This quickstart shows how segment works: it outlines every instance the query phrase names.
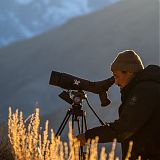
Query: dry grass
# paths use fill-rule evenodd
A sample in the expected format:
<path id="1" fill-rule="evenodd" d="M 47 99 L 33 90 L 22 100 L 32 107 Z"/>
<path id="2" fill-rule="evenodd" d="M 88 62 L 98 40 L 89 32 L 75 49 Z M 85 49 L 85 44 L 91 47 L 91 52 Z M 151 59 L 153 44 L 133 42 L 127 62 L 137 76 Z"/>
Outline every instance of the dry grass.
<path id="1" fill-rule="evenodd" d="M 14 160 L 14 158 L 12 154 L 12 152 L 11 145 L 10 145 L 8 137 L 6 136 L 7 134 L 7 124 L 3 122 L 3 123 L 0 124 L 0 159 L 5 160 Z"/>
<path id="2" fill-rule="evenodd" d="M 23 120 L 23 114 L 17 110 L 13 114 L 11 108 L 9 108 L 8 127 L 8 135 L 12 148 L 12 153 L 14 156 L 16 160 L 70 160 L 80 160 L 79 153 L 80 148 L 79 143 L 72 133 L 71 124 L 70 124 L 68 137 L 69 139 L 69 143 L 63 142 L 60 139 L 60 137 L 56 138 L 52 129 L 51 129 L 50 133 L 50 137 L 49 139 L 48 126 L 48 121 L 46 121 L 45 128 L 43 132 L 40 128 L 39 109 L 37 108 L 35 112 L 35 113 L 30 116 L 25 120 Z M 86 149 L 85 160 L 98 160 L 96 159 L 104 160 L 108 159 L 109 160 L 117 160 L 120 158 L 116 157 L 115 157 L 114 153 L 116 145 L 116 141 L 115 139 L 112 146 L 112 150 L 108 156 L 107 154 L 104 147 L 101 150 L 100 156 L 98 157 L 97 145 L 98 139 L 97 137 L 96 139 L 89 142 L 85 149 Z M 131 143 L 129 150 L 129 152 L 125 160 L 129 160 L 131 148 L 132 148 L 132 144 Z"/>

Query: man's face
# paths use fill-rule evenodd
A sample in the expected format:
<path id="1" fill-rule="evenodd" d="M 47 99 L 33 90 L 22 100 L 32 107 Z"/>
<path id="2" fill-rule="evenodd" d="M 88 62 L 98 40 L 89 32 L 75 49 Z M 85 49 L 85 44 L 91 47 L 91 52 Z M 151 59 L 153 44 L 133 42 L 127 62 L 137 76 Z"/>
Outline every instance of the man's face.
<path id="1" fill-rule="evenodd" d="M 134 74 L 130 72 L 124 71 L 115 71 L 114 70 L 113 75 L 115 79 L 115 84 L 119 86 L 121 89 L 125 87 L 132 78 L 133 78 Z"/>

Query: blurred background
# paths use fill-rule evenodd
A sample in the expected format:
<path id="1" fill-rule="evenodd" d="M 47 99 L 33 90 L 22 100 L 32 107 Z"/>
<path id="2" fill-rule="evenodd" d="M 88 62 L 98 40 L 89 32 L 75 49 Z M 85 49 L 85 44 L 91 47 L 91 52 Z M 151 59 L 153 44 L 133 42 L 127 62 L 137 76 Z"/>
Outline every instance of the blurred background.
<path id="1" fill-rule="evenodd" d="M 40 108 L 42 122 L 48 119 L 51 127 L 56 131 L 64 117 L 67 111 L 71 106 L 59 98 L 58 94 L 62 92 L 62 88 L 48 85 L 50 75 L 52 70 L 71 74 L 78 77 L 92 81 L 103 80 L 111 76 L 110 65 L 116 56 L 118 52 L 128 49 L 134 49 L 141 57 L 145 66 L 152 64 L 160 64 L 159 39 L 159 0 L 81 0 L 2 0 L 0 3 L 0 77 L 0 121 L 6 120 L 8 113 L 8 107 L 12 105 L 13 111 L 17 108 L 23 111 L 25 118 L 34 111 L 36 107 Z M 100 102 L 98 95 L 91 93 L 87 93 L 88 98 L 96 112 L 100 116 L 103 121 L 111 122 L 118 118 L 118 109 L 120 102 L 120 95 L 118 87 L 112 86 L 108 92 L 109 97 L 112 102 L 108 107 L 102 108 Z M 100 125 L 100 123 L 84 102 L 84 108 L 87 113 L 88 128 Z M 62 136 L 66 137 L 67 129 Z"/>

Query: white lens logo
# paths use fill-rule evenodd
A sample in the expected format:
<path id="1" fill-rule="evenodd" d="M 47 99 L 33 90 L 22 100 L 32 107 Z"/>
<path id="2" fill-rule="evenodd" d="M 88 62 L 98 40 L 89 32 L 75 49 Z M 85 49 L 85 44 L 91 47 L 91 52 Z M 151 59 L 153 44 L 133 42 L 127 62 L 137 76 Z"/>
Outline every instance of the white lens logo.
<path id="1" fill-rule="evenodd" d="M 80 83 L 80 81 L 76 80 L 74 80 L 74 84 L 77 85 L 81 84 Z"/>

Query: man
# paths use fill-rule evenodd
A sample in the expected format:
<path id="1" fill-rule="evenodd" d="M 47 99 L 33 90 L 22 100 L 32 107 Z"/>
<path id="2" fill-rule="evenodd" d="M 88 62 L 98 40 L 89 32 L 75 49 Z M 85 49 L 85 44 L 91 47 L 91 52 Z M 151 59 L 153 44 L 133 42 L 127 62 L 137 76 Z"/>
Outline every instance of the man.
<path id="1" fill-rule="evenodd" d="M 125 159 L 128 149 L 130 141 L 133 141 L 133 145 L 131 155 L 131 159 L 136 160 L 140 155 L 143 160 L 160 160 L 160 105 L 160 67 L 155 65 L 150 65 L 144 69 L 143 63 L 138 55 L 132 50 L 126 50 L 118 54 L 118 55 L 112 64 L 111 67 L 115 80 L 115 84 L 120 87 L 121 95 L 121 100 L 122 102 L 119 108 L 119 119 L 110 124 L 94 128 L 88 130 L 83 134 L 77 136 L 83 146 L 88 139 L 96 138 L 94 137 L 99 136 L 99 143 L 112 142 L 115 137 L 122 145 L 122 159 Z"/>

